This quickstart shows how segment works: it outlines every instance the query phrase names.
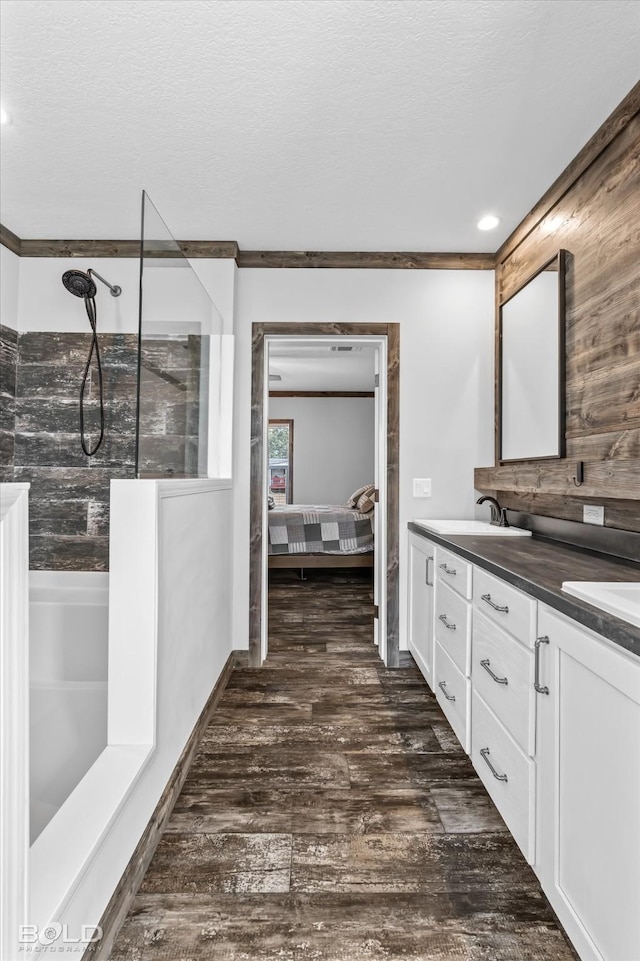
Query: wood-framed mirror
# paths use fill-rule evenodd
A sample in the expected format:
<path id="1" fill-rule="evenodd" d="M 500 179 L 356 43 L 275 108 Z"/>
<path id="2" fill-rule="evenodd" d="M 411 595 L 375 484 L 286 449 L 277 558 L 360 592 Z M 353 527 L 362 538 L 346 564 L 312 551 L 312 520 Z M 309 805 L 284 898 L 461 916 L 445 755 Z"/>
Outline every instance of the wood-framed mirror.
<path id="1" fill-rule="evenodd" d="M 559 250 L 553 257 L 543 263 L 512 293 L 500 303 L 498 321 L 499 327 L 497 369 L 498 374 L 498 454 L 500 463 L 560 458 L 565 457 L 565 282 L 566 250 Z"/>

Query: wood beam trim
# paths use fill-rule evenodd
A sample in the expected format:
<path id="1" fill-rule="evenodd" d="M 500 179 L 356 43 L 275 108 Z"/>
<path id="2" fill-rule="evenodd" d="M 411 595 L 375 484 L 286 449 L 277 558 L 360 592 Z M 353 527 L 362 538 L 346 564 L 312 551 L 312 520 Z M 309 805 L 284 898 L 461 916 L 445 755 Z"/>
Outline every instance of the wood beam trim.
<path id="1" fill-rule="evenodd" d="M 602 497 L 616 499 L 640 501 L 640 458 L 626 460 L 584 461 L 584 483 L 578 487 L 574 483 L 576 460 L 565 460 L 545 463 L 531 462 L 474 469 L 474 487 L 480 490 L 512 491 L 520 493 L 561 494 L 578 498 Z"/>
<path id="2" fill-rule="evenodd" d="M 178 241 L 184 255 L 192 259 L 234 259 L 239 267 L 254 268 L 433 269 L 492 270 L 495 258 L 492 253 L 391 252 L 299 251 L 241 251 L 236 241 Z M 6 228 L 2 228 L 0 242 L 21 256 L 72 258 L 79 257 L 122 258 L 137 258 L 141 255 L 139 240 L 93 240 L 21 239 Z M 155 256 L 171 258 L 176 255 L 172 251 L 158 252 Z"/>
<path id="3" fill-rule="evenodd" d="M 495 254 L 495 263 L 500 264 L 517 248 L 571 188 L 600 155 L 627 126 L 640 111 L 640 80 L 599 128 L 582 149 L 559 176 L 527 215 L 523 219 Z"/>
<path id="4" fill-rule="evenodd" d="M 140 240 L 21 240 L 20 245 L 20 255 L 27 257 L 58 257 L 63 258 L 86 257 L 115 258 L 140 258 Z M 237 259 L 238 247 L 234 241 L 178 241 L 182 252 L 187 257 L 193 259 L 208 258 Z M 156 253 L 152 256 L 159 258 L 175 258 L 176 252 L 169 250 Z"/>
<path id="5" fill-rule="evenodd" d="M 22 244 L 21 239 L 4 225 L 0 224 L 0 243 L 8 249 L 19 256 L 21 255 L 21 250 Z"/>
<path id="6" fill-rule="evenodd" d="M 372 398 L 375 396 L 373 391 L 269 391 L 269 397 L 280 398 Z"/>
<path id="7" fill-rule="evenodd" d="M 320 268 L 353 269 L 452 269 L 493 270 L 495 260 L 493 253 L 387 252 L 378 251 L 364 252 L 338 251 L 261 251 L 239 250 L 237 262 L 239 268 Z"/>

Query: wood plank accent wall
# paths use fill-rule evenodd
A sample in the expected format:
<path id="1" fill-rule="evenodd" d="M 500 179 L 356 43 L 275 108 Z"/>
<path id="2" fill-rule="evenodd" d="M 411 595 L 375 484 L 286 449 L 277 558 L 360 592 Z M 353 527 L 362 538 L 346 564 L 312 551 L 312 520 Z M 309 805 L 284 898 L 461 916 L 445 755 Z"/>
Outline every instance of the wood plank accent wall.
<path id="1" fill-rule="evenodd" d="M 637 85 L 548 193 L 544 215 L 539 204 L 501 249 L 496 267 L 496 305 L 513 293 L 536 266 L 561 248 L 567 248 L 566 307 L 566 460 L 538 461 L 476 469 L 475 487 L 498 492 L 502 504 L 514 509 L 582 521 L 582 505 L 589 501 L 605 505 L 605 525 L 640 532 L 640 84 Z M 575 467 L 578 460 L 584 461 L 584 484 L 574 486 Z"/>

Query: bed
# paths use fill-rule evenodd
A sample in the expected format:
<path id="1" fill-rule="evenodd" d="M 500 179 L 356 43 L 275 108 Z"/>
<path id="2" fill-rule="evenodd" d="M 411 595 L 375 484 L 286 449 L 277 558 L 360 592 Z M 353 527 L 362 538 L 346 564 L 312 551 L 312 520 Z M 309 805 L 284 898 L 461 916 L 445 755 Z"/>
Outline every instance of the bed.
<path id="1" fill-rule="evenodd" d="M 268 510 L 268 568 L 355 567 L 372 567 L 374 554 L 373 509 L 364 512 L 356 507 L 341 505 L 285 505 Z"/>

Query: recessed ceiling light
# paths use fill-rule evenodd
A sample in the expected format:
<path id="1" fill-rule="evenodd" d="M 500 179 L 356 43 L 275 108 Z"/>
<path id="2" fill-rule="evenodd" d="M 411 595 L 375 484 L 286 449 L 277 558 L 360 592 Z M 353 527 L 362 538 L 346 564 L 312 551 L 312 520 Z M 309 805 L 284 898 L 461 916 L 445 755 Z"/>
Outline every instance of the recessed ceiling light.
<path id="1" fill-rule="evenodd" d="M 500 222 L 500 218 L 495 215 L 489 214 L 484 216 L 478 221 L 477 225 L 478 229 L 487 231 L 496 228 Z"/>

